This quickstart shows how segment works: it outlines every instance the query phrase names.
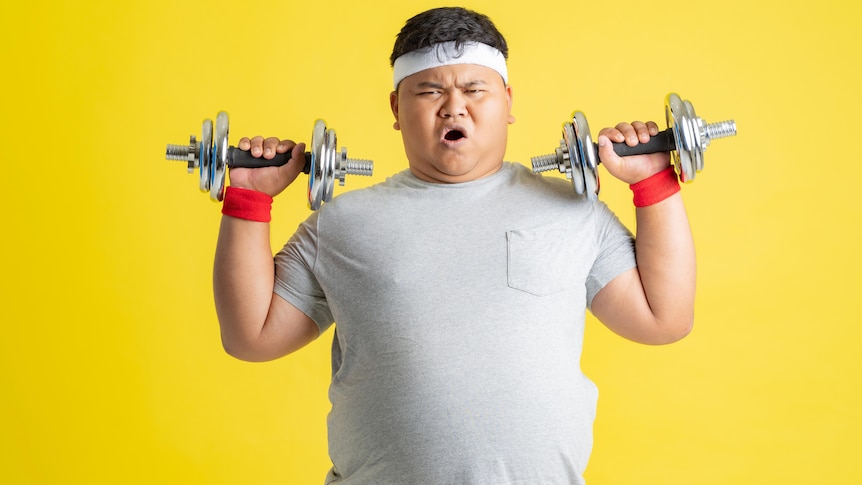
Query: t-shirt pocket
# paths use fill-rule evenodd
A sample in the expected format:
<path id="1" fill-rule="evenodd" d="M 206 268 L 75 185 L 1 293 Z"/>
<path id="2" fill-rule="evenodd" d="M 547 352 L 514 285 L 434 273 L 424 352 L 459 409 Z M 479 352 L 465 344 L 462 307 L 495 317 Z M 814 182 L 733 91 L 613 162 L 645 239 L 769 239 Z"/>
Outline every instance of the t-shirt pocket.
<path id="1" fill-rule="evenodd" d="M 553 295 L 571 287 L 575 282 L 577 262 L 575 259 L 577 252 L 573 245 L 575 241 L 571 231 L 563 229 L 546 229 L 544 230 L 517 230 L 507 231 L 508 258 L 507 267 L 508 286 L 538 296 Z"/>

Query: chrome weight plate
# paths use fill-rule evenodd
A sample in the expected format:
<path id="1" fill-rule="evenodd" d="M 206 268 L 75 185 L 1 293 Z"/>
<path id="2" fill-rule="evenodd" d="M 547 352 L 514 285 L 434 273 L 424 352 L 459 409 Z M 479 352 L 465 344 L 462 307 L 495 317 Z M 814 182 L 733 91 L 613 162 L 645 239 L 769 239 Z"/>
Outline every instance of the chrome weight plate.
<path id="1" fill-rule="evenodd" d="M 222 201 L 224 196 L 227 166 L 229 129 L 228 114 L 225 112 L 219 112 L 216 118 L 211 170 L 210 183 L 210 198 L 215 201 Z"/>
<path id="2" fill-rule="evenodd" d="M 336 134 L 333 129 L 326 129 L 324 132 L 324 140 L 322 146 L 321 161 L 322 159 L 321 167 L 323 170 L 323 183 L 321 184 L 323 188 L 321 199 L 314 211 L 323 203 L 331 200 L 334 192 L 334 182 L 337 177 L 336 173 L 339 155 L 336 149 L 337 145 Z"/>
<path id="3" fill-rule="evenodd" d="M 308 175 L 308 205 L 310 209 L 316 210 L 322 205 L 326 182 L 324 161 L 322 159 L 324 155 L 324 141 L 326 130 L 326 126 L 324 120 L 317 120 L 314 125 L 313 130 L 310 147 L 310 165 Z"/>
<path id="4" fill-rule="evenodd" d="M 558 157 L 562 155 L 562 162 L 565 169 L 566 176 L 571 180 L 575 193 L 579 195 L 583 194 L 585 190 L 585 184 L 581 151 L 578 146 L 576 131 L 574 124 L 577 122 L 576 112 L 571 123 L 564 123 L 563 128 L 563 133 L 565 148 L 561 154 L 558 150 Z"/>
<path id="5" fill-rule="evenodd" d="M 212 161 L 213 124 L 211 119 L 204 119 L 202 126 L 202 134 L 198 152 L 199 176 L 199 187 L 202 192 L 208 192 L 210 188 L 210 177 Z"/>
<path id="6" fill-rule="evenodd" d="M 597 200 L 600 189 L 598 173 L 598 157 L 592 140 L 588 123 L 583 112 L 576 111 L 573 116 L 573 122 L 577 143 L 578 156 L 581 166 L 580 170 L 583 175 L 584 187 L 584 192 L 589 200 Z"/>
<path id="7" fill-rule="evenodd" d="M 684 100 L 684 104 L 688 121 L 691 131 L 694 135 L 692 156 L 695 174 L 701 172 L 704 167 L 704 152 L 706 145 L 704 136 L 705 128 L 703 121 L 696 114 L 692 104 L 689 100 Z"/>
<path id="8" fill-rule="evenodd" d="M 665 108 L 667 127 L 673 130 L 676 143 L 676 150 L 671 153 L 672 161 L 680 180 L 685 183 L 693 182 L 699 163 L 702 169 L 703 152 L 691 103 L 682 101 L 678 95 L 671 93 L 666 97 Z"/>

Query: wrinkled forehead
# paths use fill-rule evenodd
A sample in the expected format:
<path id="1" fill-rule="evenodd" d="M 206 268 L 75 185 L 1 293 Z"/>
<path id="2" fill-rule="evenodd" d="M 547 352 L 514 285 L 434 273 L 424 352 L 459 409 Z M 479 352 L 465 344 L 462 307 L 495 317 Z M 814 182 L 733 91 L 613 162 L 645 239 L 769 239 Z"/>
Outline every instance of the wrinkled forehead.
<path id="1" fill-rule="evenodd" d="M 410 75 L 403 79 L 400 84 L 402 88 L 410 90 L 428 88 L 462 88 L 497 85 L 505 85 L 500 75 L 494 70 L 487 67 L 473 64 L 455 64 L 457 65 L 442 66 L 426 69 Z"/>

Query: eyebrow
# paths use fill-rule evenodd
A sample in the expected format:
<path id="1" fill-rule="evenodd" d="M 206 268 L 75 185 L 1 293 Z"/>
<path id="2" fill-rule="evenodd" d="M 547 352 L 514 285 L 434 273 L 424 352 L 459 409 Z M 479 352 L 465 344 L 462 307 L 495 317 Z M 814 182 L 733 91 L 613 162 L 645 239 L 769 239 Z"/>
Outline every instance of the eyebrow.
<path id="1" fill-rule="evenodd" d="M 417 84 L 414 89 L 444 89 L 443 85 L 437 82 L 431 81 L 424 81 Z M 482 80 L 473 80 L 461 84 L 457 84 L 455 88 L 462 89 L 469 88 L 477 86 L 483 86 L 488 84 Z"/>

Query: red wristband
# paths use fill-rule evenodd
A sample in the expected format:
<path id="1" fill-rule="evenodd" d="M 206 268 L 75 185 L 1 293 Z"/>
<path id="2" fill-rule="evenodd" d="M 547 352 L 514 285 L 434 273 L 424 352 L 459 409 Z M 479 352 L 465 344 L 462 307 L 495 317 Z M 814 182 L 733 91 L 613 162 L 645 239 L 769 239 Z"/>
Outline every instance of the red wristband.
<path id="1" fill-rule="evenodd" d="M 264 193 L 253 190 L 240 188 L 234 188 L 229 186 L 226 189 L 223 201 L 222 213 L 225 215 L 247 220 L 261 222 L 271 222 L 271 206 L 274 198 Z"/>
<path id="2" fill-rule="evenodd" d="M 680 185 L 676 174 L 672 166 L 630 186 L 634 196 L 633 200 L 635 207 L 645 207 L 655 204 L 664 200 L 680 191 Z"/>

